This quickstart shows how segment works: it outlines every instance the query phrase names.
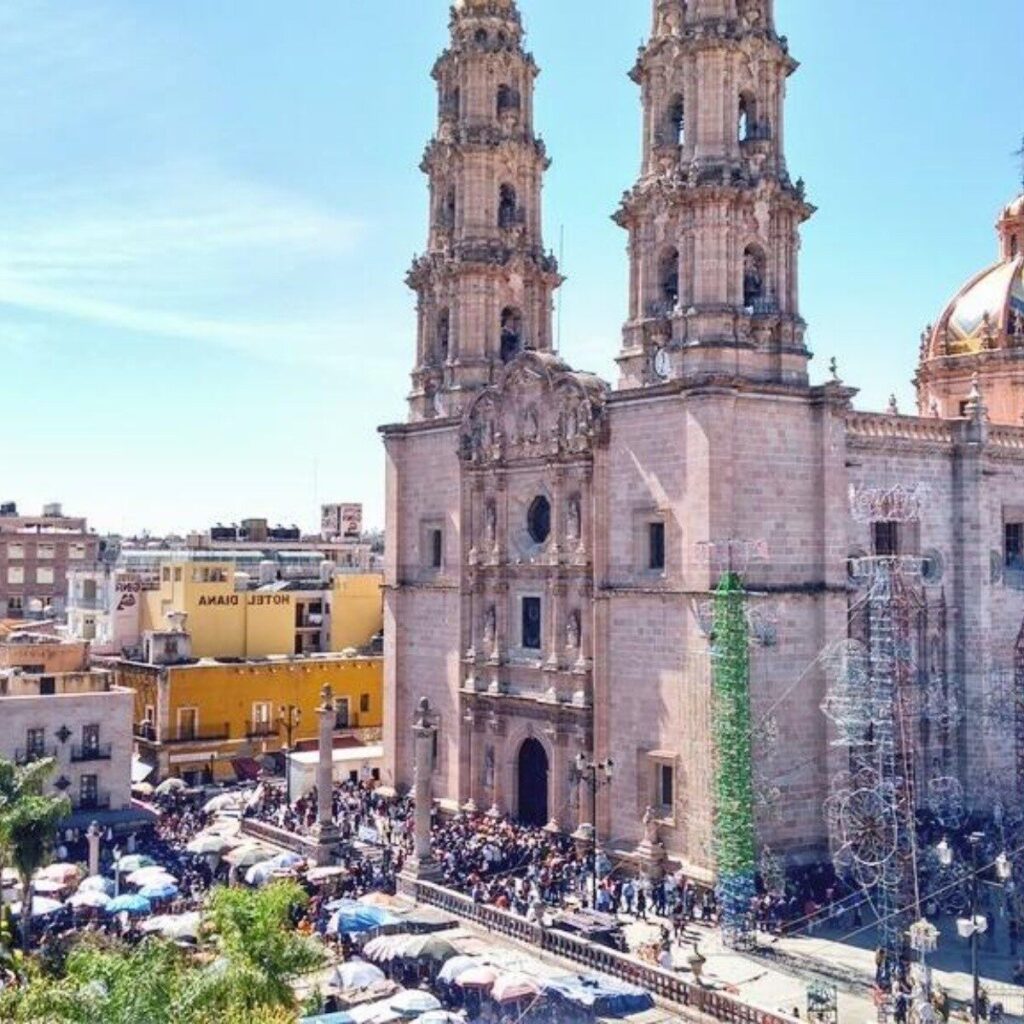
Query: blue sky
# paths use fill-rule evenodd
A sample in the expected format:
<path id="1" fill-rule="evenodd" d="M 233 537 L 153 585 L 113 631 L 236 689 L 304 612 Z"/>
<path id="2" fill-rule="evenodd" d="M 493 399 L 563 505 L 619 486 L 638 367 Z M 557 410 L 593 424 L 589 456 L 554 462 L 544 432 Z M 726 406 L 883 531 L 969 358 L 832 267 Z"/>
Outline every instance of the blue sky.
<path id="1" fill-rule="evenodd" d="M 402 278 L 426 234 L 426 190 L 417 164 L 435 119 L 430 67 L 446 38 L 447 7 L 436 0 L 0 0 L 0 404 L 7 427 L 0 452 L 0 496 L 31 510 L 53 499 L 109 530 L 185 530 L 254 514 L 315 528 L 319 500 L 362 500 L 371 524 L 382 520 L 383 462 L 376 424 L 402 419 L 413 350 L 414 304 Z M 909 410 L 919 333 L 966 277 L 995 258 L 995 213 L 1018 187 L 1022 114 L 1024 6 L 1019 0 L 980 0 L 973 4 L 919 0 L 777 0 L 777 22 L 803 67 L 790 82 L 787 159 L 820 209 L 803 236 L 802 297 L 818 381 L 833 354 L 864 408 L 883 408 L 892 390 Z M 608 218 L 638 169 L 639 94 L 625 74 L 648 27 L 649 0 L 521 0 L 532 49 L 541 67 L 536 120 L 555 161 L 544 192 L 547 241 L 554 248 L 565 230 L 562 352 L 573 363 L 611 378 L 625 303 L 625 236 Z"/>

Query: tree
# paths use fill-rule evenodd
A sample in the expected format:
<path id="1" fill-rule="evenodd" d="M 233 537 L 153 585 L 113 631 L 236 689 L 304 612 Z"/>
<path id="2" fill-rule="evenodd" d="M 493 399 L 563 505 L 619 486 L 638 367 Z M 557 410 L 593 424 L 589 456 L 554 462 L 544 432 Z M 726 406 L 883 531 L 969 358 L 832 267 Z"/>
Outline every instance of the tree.
<path id="1" fill-rule="evenodd" d="M 0 762 L 0 844 L 7 849 L 11 862 L 19 874 L 22 893 L 21 927 L 23 947 L 28 950 L 31 935 L 32 879 L 37 871 L 47 863 L 51 854 L 56 828 L 70 812 L 70 803 L 66 797 L 43 795 L 42 790 L 44 781 L 55 768 L 54 759 L 45 759 L 23 769 L 12 768 L 9 762 Z"/>

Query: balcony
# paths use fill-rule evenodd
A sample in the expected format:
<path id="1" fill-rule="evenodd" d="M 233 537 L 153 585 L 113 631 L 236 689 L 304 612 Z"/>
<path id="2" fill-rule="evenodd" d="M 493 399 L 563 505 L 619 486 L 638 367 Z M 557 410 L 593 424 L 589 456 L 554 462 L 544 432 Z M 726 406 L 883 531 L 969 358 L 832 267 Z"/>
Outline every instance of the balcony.
<path id="1" fill-rule="evenodd" d="M 164 739 L 164 744 L 173 745 L 213 742 L 226 740 L 230 738 L 230 726 L 229 723 L 207 726 L 199 728 L 181 728 L 176 735 Z"/>
<path id="2" fill-rule="evenodd" d="M 247 724 L 246 736 L 250 739 L 272 737 L 278 736 L 278 727 L 276 723 L 264 721 L 254 721 Z"/>
<path id="3" fill-rule="evenodd" d="M 93 744 L 82 746 L 71 746 L 71 762 L 78 762 L 107 761 L 112 759 L 112 744 Z"/>
<path id="4" fill-rule="evenodd" d="M 155 725 L 148 721 L 143 721 L 135 724 L 133 728 L 133 734 L 136 738 L 151 742 L 157 742 L 157 737 Z"/>
<path id="5" fill-rule="evenodd" d="M 100 793 L 82 795 L 72 799 L 72 807 L 74 811 L 88 811 L 109 810 L 111 805 L 111 798 L 110 793 Z"/>
<path id="6" fill-rule="evenodd" d="M 58 752 L 57 747 L 43 748 L 19 749 L 16 750 L 14 759 L 17 766 L 24 766 L 34 762 L 42 760 L 46 758 L 57 758 Z"/>

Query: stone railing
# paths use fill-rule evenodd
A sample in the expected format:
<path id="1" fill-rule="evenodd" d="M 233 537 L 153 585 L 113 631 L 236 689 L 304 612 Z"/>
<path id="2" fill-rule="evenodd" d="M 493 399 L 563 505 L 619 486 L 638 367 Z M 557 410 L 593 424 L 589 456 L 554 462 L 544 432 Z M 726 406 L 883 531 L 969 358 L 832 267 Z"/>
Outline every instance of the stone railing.
<path id="1" fill-rule="evenodd" d="M 475 923 L 488 930 L 535 946 L 556 956 L 644 988 L 657 998 L 731 1024 L 790 1024 L 790 1018 L 755 1007 L 729 995 L 688 982 L 674 973 L 566 932 L 545 928 L 492 906 L 477 903 L 468 897 L 432 883 L 403 876 L 400 882 L 402 891 L 418 900 Z"/>
<path id="2" fill-rule="evenodd" d="M 848 439 L 852 442 L 880 442 L 903 441 L 931 445 L 952 446 L 955 440 L 957 423 L 951 421 L 875 413 L 855 413 L 849 413 L 846 419 Z"/>
<path id="3" fill-rule="evenodd" d="M 250 818 L 243 818 L 241 825 L 242 833 L 256 839 L 263 840 L 271 844 L 304 856 L 312 856 L 316 845 L 312 838 L 296 834 L 263 821 Z"/>
<path id="4" fill-rule="evenodd" d="M 993 446 L 1001 449 L 1015 451 L 1024 451 L 1024 427 L 1000 425 L 989 427 L 989 443 Z"/>

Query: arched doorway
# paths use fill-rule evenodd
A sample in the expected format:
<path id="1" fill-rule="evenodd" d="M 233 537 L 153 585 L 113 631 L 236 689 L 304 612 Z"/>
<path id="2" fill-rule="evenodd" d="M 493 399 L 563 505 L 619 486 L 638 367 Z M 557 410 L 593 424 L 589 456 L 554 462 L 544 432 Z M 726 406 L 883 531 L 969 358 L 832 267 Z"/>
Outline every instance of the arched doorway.
<path id="1" fill-rule="evenodd" d="M 549 821 L 548 795 L 548 781 L 549 767 L 547 754 L 542 744 L 534 738 L 528 738 L 521 746 L 518 759 L 518 815 L 521 822 L 528 825 L 543 826 Z"/>

